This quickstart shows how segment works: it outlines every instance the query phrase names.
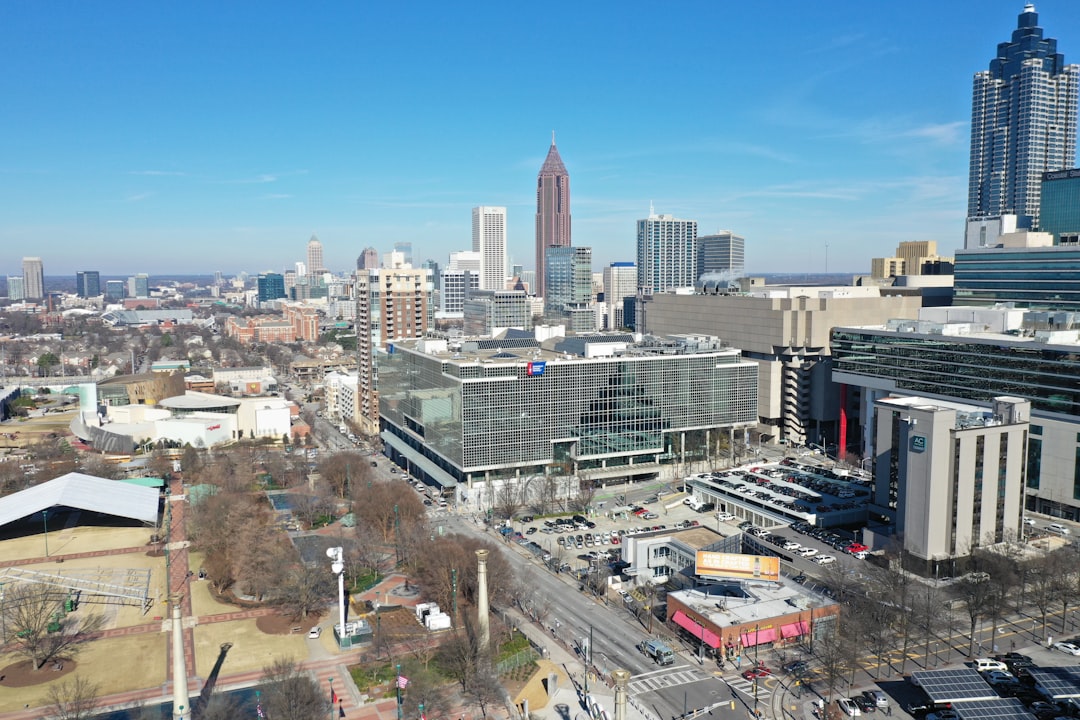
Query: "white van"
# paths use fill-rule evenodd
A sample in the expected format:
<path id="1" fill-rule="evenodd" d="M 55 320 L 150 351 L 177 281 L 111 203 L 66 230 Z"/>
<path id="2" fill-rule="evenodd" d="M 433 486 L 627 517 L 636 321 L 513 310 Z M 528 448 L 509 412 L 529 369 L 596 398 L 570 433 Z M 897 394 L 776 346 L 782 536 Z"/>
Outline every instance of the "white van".
<path id="1" fill-rule="evenodd" d="M 1062 535 L 1071 535 L 1071 530 L 1069 528 L 1057 523 L 1051 523 L 1046 526 L 1046 531 Z"/>

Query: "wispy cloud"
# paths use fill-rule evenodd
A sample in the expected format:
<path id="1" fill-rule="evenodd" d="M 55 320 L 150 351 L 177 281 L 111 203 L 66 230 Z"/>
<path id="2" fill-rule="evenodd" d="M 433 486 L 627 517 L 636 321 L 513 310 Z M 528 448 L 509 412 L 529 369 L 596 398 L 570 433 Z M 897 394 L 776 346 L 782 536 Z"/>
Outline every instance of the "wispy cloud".
<path id="1" fill-rule="evenodd" d="M 262 184 L 273 183 L 283 178 L 309 174 L 307 169 L 289 171 L 261 173 L 253 176 L 235 179 L 214 181 L 221 184 Z"/>
<path id="2" fill-rule="evenodd" d="M 156 170 L 131 170 L 126 174 L 137 176 L 186 176 L 187 173 L 180 171 Z"/>
<path id="3" fill-rule="evenodd" d="M 936 143 L 946 145 L 952 145 L 964 139 L 963 131 L 968 127 L 968 123 L 963 121 L 955 121 L 948 123 L 931 124 L 911 129 L 901 134 L 901 137 L 906 137 L 929 140 Z"/>
<path id="4" fill-rule="evenodd" d="M 152 192 L 144 192 L 130 195 L 124 198 L 125 202 L 138 202 L 147 199 L 155 194 Z"/>
<path id="5" fill-rule="evenodd" d="M 271 194 L 267 194 L 261 197 L 267 200 L 273 200 L 288 199 L 294 196 L 292 194 L 284 193 L 273 193 Z"/>

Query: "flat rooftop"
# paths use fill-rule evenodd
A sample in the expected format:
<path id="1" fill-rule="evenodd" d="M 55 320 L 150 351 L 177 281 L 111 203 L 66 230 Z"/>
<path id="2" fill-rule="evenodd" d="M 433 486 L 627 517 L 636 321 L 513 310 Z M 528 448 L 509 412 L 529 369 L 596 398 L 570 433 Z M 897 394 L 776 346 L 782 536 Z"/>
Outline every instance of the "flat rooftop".
<path id="1" fill-rule="evenodd" d="M 822 607 L 822 599 L 811 594 L 796 583 L 783 582 L 779 583 L 746 583 L 732 580 L 669 593 L 690 609 L 709 619 L 715 626 L 741 625 L 788 614 L 810 607 Z"/>
<path id="2" fill-rule="evenodd" d="M 572 361 L 609 359 L 613 357 L 630 358 L 712 355 L 732 363 L 741 361 L 741 350 L 728 347 L 718 338 L 679 336 L 638 340 L 632 335 L 620 333 L 559 337 L 538 341 L 532 337 L 472 338 L 451 341 L 429 338 L 394 341 L 394 349 L 405 349 L 459 365 L 481 363 L 485 365 L 512 365 L 524 363 Z"/>

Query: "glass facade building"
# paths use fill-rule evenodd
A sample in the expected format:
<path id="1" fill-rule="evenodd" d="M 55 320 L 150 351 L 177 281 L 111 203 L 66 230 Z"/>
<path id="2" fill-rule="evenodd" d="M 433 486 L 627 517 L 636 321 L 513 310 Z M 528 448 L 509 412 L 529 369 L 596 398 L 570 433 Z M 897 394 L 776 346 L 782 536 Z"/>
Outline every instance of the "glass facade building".
<path id="1" fill-rule="evenodd" d="M 1000 43 L 988 70 L 976 73 L 973 82 L 968 218 L 1016 214 L 1019 229 L 1039 227 L 1040 190 L 1043 173 L 1073 167 L 1076 154 L 1077 104 L 1080 81 L 1080 65 L 1066 65 L 1054 39 L 1044 37 L 1033 5 L 1027 4 L 1020 15 L 1010 42 Z"/>
<path id="2" fill-rule="evenodd" d="M 630 336 L 571 338 L 541 347 L 532 338 L 464 342 L 460 347 L 448 348 L 446 341 L 419 340 L 396 343 L 379 355 L 380 407 L 384 440 L 389 450 L 405 457 L 412 467 L 444 485 L 461 484 L 490 475 L 543 474 L 554 464 L 565 472 L 602 471 L 613 477 L 634 477 L 636 465 L 655 476 L 661 463 L 669 462 L 695 442 L 716 443 L 733 428 L 746 426 L 756 421 L 757 368 L 734 349 L 699 349 L 670 341 L 635 345 Z M 606 348 L 607 356 L 587 358 Z"/>
<path id="3" fill-rule="evenodd" d="M 1056 172 L 1046 173 L 1043 180 L 1040 201 L 1040 211 L 1039 230 L 1053 234 L 1055 245 L 1080 245 L 1080 169 L 1072 169 Z"/>
<path id="4" fill-rule="evenodd" d="M 278 273 L 266 273 L 258 276 L 257 281 L 257 296 L 260 303 L 282 298 L 286 298 L 285 285 L 285 279 L 283 275 Z"/>
<path id="5" fill-rule="evenodd" d="M 1007 248 L 983 248 L 956 251 L 954 263 L 954 304 L 986 306 L 1009 301 L 1022 308 L 1046 308 L 1064 310 L 1080 310 L 1080 246 L 1057 246 L 1051 247 Z"/>
<path id="6" fill-rule="evenodd" d="M 1069 519 L 1080 518 L 1080 344 L 1075 331 L 1067 331 L 1062 335 L 1073 340 L 1058 343 L 1059 333 L 1035 336 L 947 334 L 924 327 L 917 331 L 903 329 L 904 321 L 896 321 L 885 327 L 837 327 L 832 330 L 833 381 L 861 389 L 862 400 L 859 420 L 866 424 L 874 400 L 888 394 L 916 395 L 939 399 L 990 404 L 995 396 L 1008 395 L 1030 401 L 1032 418 L 1026 458 L 1027 508 Z M 873 445 L 873 438 L 864 427 L 864 449 Z"/>
<path id="7" fill-rule="evenodd" d="M 76 275 L 76 285 L 77 295 L 82 298 L 88 298 L 97 297 L 102 294 L 100 278 L 100 273 L 97 271 L 79 271 Z"/>
<path id="8" fill-rule="evenodd" d="M 545 305 L 546 312 L 557 315 L 568 308 L 590 303 L 593 299 L 592 282 L 592 250 L 588 247 L 549 247 L 546 252 Z"/>

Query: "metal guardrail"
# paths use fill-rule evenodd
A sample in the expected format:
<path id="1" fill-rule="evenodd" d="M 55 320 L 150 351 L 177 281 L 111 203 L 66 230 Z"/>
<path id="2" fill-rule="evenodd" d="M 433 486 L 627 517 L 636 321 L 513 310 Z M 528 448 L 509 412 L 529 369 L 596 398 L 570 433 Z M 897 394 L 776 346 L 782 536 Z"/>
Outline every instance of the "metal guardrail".
<path id="1" fill-rule="evenodd" d="M 8 567 L 0 571 L 0 581 L 9 581 L 33 583 L 74 590 L 92 596 L 99 596 L 119 600 L 119 604 L 128 604 L 142 607 L 144 611 L 154 604 L 150 594 L 151 569 L 120 569 L 76 570 L 59 573 L 46 573 L 19 567 Z M 117 573 L 123 573 L 122 582 L 118 583 L 114 581 Z"/>

